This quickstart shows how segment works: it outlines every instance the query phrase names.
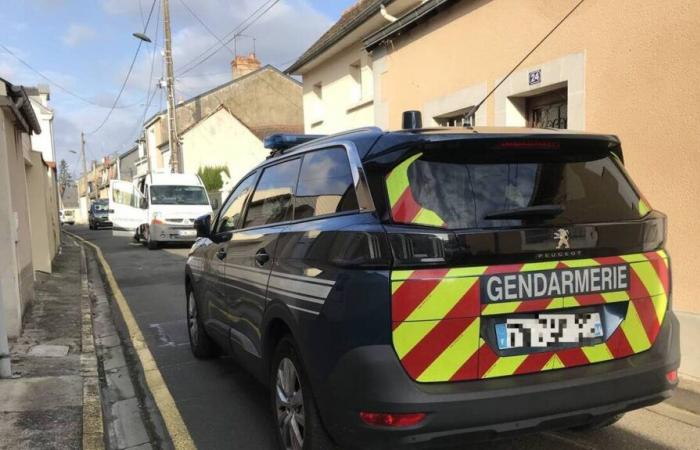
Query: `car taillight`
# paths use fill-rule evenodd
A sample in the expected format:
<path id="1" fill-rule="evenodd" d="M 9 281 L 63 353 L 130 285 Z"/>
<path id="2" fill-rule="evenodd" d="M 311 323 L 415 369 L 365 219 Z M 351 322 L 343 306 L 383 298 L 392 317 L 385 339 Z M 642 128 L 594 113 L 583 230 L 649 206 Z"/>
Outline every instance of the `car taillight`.
<path id="1" fill-rule="evenodd" d="M 676 383 L 678 381 L 678 377 L 677 370 L 672 370 L 667 373 L 666 376 L 667 381 L 672 384 Z"/>
<path id="2" fill-rule="evenodd" d="M 561 145 L 560 143 L 555 141 L 541 140 L 515 140 L 511 141 L 502 141 L 497 143 L 493 148 L 496 149 L 538 149 L 555 150 L 560 149 Z"/>
<path id="3" fill-rule="evenodd" d="M 391 427 L 404 427 L 416 425 L 424 420 L 427 414 L 423 413 L 387 413 L 365 412 L 364 411 L 359 413 L 361 418 L 368 425 Z"/>
<path id="4" fill-rule="evenodd" d="M 401 232 L 389 232 L 389 240 L 394 258 L 394 265 L 400 267 L 423 266 L 436 266 L 443 265 L 450 261 L 454 252 L 456 245 L 456 237 L 451 233 L 423 233 Z"/>

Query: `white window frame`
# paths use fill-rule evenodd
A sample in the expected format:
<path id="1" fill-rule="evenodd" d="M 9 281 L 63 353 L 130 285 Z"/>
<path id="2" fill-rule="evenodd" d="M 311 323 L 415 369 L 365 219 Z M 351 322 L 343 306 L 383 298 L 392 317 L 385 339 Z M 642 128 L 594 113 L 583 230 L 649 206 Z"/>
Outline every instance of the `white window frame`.
<path id="1" fill-rule="evenodd" d="M 527 112 L 524 107 L 526 97 L 536 95 L 560 88 L 565 84 L 567 88 L 567 128 L 573 130 L 585 130 L 585 53 L 581 52 L 566 55 L 562 57 L 537 64 L 514 72 L 494 93 L 495 101 L 495 126 L 518 126 L 523 127 L 527 125 Z M 541 70 L 541 81 L 533 86 L 529 84 L 529 73 L 536 70 Z M 494 80 L 494 85 L 498 83 L 501 79 Z"/>

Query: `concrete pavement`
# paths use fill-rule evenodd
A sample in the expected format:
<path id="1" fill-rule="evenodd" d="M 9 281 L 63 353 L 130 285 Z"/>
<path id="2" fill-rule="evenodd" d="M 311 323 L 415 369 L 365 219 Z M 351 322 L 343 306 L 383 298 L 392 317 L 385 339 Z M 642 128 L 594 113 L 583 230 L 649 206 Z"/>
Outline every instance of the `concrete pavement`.
<path id="1" fill-rule="evenodd" d="M 77 228 L 75 232 L 98 245 L 102 250 L 109 264 L 168 388 L 197 448 L 204 449 L 273 449 L 273 425 L 269 412 L 267 391 L 229 358 L 206 361 L 195 360 L 190 354 L 186 328 L 183 277 L 186 248 L 168 248 L 150 251 L 126 238 L 113 238 L 109 230 L 93 231 Z M 665 403 L 653 407 L 627 414 L 619 423 L 606 429 L 587 433 L 561 432 L 530 435 L 491 443 L 488 447 L 498 449 L 522 448 L 529 449 L 554 448 L 594 448 L 636 449 L 697 448 L 700 441 L 700 421 L 697 415 Z M 484 448 L 484 443 L 473 448 Z"/>
<path id="2" fill-rule="evenodd" d="M 16 378 L 0 380 L 0 448 L 17 449 L 52 448 L 103 448 L 101 408 L 97 386 L 96 358 L 88 343 L 93 336 L 83 334 L 82 319 L 84 306 L 89 306 L 84 290 L 84 267 L 81 263 L 81 248 L 71 239 L 64 236 L 61 251 L 54 261 L 54 272 L 50 275 L 41 274 L 35 286 L 36 298 L 25 316 L 23 333 L 11 346 L 12 366 Z M 89 406 L 84 408 L 84 398 Z"/>

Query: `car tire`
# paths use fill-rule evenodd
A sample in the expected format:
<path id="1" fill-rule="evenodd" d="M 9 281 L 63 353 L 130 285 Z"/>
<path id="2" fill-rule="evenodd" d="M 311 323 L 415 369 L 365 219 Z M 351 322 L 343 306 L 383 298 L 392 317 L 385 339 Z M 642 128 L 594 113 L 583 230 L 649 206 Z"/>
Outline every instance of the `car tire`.
<path id="1" fill-rule="evenodd" d="M 575 427 L 571 428 L 572 431 L 579 432 L 587 432 L 599 430 L 605 428 L 614 424 L 618 422 L 625 414 L 616 414 L 616 415 L 600 417 L 594 419 L 588 423 Z"/>
<path id="2" fill-rule="evenodd" d="M 269 380 L 273 417 L 276 424 L 278 448 L 282 450 L 288 450 L 300 448 L 306 450 L 330 450 L 336 448 L 324 428 L 319 415 L 308 380 L 291 337 L 285 336 L 280 341 L 273 355 Z M 301 436 L 301 445 L 294 446 L 291 441 L 296 436 Z"/>
<path id="3" fill-rule="evenodd" d="M 89 224 L 89 229 L 92 230 L 94 230 L 95 229 L 92 223 Z"/>
<path id="4" fill-rule="evenodd" d="M 187 303 L 186 308 L 188 333 L 192 354 L 199 359 L 207 359 L 215 357 L 219 355 L 219 349 L 216 344 L 206 332 L 200 316 L 197 302 L 194 293 L 192 289 L 187 289 Z"/>
<path id="5" fill-rule="evenodd" d="M 154 250 L 158 249 L 159 244 L 158 241 L 155 241 L 151 239 L 151 234 L 149 229 L 148 235 L 146 239 L 146 245 L 149 250 Z"/>

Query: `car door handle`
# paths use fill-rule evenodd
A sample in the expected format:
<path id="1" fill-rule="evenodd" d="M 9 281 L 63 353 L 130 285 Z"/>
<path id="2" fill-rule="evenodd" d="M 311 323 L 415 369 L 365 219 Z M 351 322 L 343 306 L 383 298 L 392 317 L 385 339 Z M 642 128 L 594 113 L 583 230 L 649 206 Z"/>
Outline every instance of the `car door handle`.
<path id="1" fill-rule="evenodd" d="M 255 259 L 256 263 L 260 266 L 262 266 L 268 261 L 270 257 L 266 250 L 262 248 L 257 251 L 255 255 Z"/>
<path id="2" fill-rule="evenodd" d="M 226 249 L 223 247 L 222 247 L 217 251 L 216 256 L 219 260 L 223 260 L 226 258 L 227 254 Z"/>

